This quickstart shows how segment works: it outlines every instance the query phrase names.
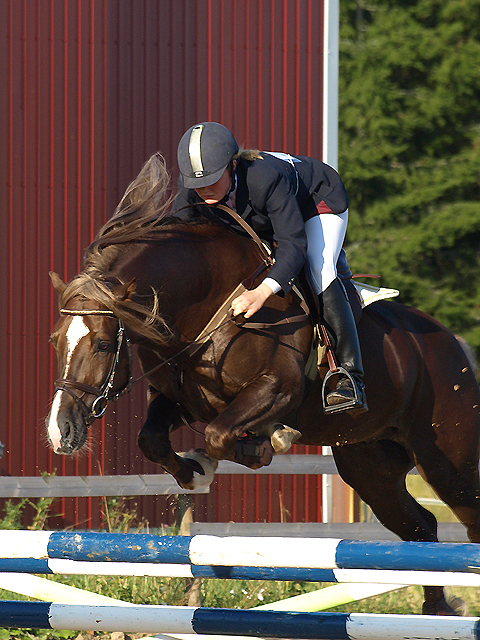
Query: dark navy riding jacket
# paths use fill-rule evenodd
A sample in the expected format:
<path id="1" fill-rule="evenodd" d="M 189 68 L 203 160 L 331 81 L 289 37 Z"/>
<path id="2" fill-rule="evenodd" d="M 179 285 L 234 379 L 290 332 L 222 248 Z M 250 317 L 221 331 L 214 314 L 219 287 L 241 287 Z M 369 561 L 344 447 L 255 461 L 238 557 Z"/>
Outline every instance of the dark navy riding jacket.
<path id="1" fill-rule="evenodd" d="M 348 208 L 348 197 L 344 186 L 337 172 L 330 166 L 316 159 L 300 156 L 292 157 L 292 163 L 262 151 L 262 159 L 248 161 L 240 157 L 237 162 L 236 172 L 236 212 L 246 220 L 259 236 L 275 247 L 275 263 L 269 273 L 269 277 L 277 281 L 285 292 L 289 291 L 305 262 L 307 244 L 304 222 L 318 213 L 342 213 Z M 177 211 L 186 205 L 203 202 L 194 189 L 184 189 L 180 175 L 178 193 L 174 202 L 173 213 L 183 219 L 192 219 L 202 215 L 219 219 L 239 232 L 245 233 L 227 214 L 213 207 L 190 208 Z"/>

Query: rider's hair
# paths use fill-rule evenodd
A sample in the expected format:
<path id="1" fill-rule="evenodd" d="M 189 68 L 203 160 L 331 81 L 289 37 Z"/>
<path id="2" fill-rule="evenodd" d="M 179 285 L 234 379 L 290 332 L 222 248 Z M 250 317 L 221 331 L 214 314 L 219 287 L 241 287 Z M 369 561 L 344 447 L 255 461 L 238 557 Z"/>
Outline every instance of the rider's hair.
<path id="1" fill-rule="evenodd" d="M 234 155 L 234 159 L 242 158 L 248 161 L 252 161 L 256 159 L 263 159 L 262 155 L 261 157 L 261 152 L 257 149 L 240 149 L 238 153 Z"/>

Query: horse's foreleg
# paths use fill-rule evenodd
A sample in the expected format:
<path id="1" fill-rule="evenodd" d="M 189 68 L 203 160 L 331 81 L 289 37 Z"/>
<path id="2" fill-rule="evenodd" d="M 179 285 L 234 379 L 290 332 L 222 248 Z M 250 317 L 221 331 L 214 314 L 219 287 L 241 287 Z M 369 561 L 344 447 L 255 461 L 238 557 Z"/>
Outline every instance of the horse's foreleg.
<path id="1" fill-rule="evenodd" d="M 269 438 L 257 439 L 251 441 L 245 440 L 245 452 L 237 453 L 237 448 L 240 438 L 240 449 L 246 432 L 255 434 L 260 428 L 273 422 L 293 408 L 294 399 L 299 397 L 298 392 L 287 390 L 284 384 L 275 375 L 263 375 L 244 388 L 236 397 L 207 427 L 205 431 L 205 442 L 207 456 L 217 460 L 233 460 L 252 468 L 258 468 L 270 463 L 273 451 Z M 253 450 L 257 448 L 264 452 L 257 455 Z M 247 453 L 252 448 L 252 454 Z M 265 449 L 270 447 L 270 452 Z"/>
<path id="2" fill-rule="evenodd" d="M 194 489 L 194 472 L 204 475 L 204 471 L 201 465 L 195 460 L 177 455 L 172 448 L 169 436 L 169 432 L 182 424 L 176 405 L 161 394 L 152 393 L 152 397 L 148 409 L 147 419 L 138 436 L 137 442 L 142 452 L 147 459 L 159 465 L 174 477 L 180 486 L 185 489 Z"/>

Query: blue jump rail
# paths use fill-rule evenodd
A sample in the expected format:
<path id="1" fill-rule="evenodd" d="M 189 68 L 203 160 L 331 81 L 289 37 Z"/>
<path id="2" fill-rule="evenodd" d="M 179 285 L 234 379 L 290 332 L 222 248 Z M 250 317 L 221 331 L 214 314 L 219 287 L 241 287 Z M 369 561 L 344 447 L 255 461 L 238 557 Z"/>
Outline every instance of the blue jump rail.
<path id="1" fill-rule="evenodd" d="M 278 567 L 300 569 L 368 569 L 453 572 L 468 572 L 480 565 L 480 544 L 465 544 L 413 542 L 370 542 L 319 538 L 247 537 L 219 537 L 206 535 L 186 536 L 159 536 L 147 534 L 131 534 L 84 532 L 0 531 L 0 556 L 3 560 L 28 559 L 32 560 L 61 559 L 92 562 L 163 563 L 198 566 L 239 568 L 244 567 L 273 568 Z"/>
<path id="2" fill-rule="evenodd" d="M 143 633 L 224 635 L 269 638 L 316 639 L 331 640 L 368 639 L 377 640 L 388 636 L 389 640 L 402 640 L 418 638 L 425 640 L 459 640 L 480 640 L 479 618 L 458 618 L 454 617 L 327 613 L 309 613 L 185 607 L 173 607 L 157 605 L 97 606 L 34 602 L 0 601 L 0 627 L 11 628 L 71 629 L 75 630 L 116 631 Z"/>

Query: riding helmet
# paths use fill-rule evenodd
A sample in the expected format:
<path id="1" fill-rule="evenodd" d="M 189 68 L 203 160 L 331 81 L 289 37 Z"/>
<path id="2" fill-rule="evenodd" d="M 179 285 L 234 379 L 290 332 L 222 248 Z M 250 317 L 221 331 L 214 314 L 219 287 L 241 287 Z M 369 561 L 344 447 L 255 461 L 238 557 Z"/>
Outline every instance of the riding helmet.
<path id="1" fill-rule="evenodd" d="M 215 122 L 205 122 L 190 127 L 182 137 L 178 146 L 178 163 L 185 187 L 195 189 L 211 185 L 218 181 L 236 153 L 240 150 L 232 133 L 224 126 Z"/>

